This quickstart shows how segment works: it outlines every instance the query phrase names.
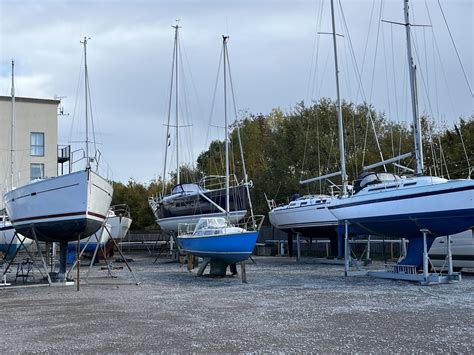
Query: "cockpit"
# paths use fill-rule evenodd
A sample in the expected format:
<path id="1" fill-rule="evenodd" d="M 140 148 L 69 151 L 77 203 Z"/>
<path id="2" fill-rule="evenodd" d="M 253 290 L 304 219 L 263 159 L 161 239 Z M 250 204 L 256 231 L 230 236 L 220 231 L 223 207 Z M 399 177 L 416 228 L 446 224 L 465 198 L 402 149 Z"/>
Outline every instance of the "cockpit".
<path id="1" fill-rule="evenodd" d="M 190 183 L 188 184 L 181 184 L 174 186 L 172 190 L 172 194 L 189 193 L 197 193 L 201 191 L 202 191 L 202 189 L 198 184 Z"/>
<path id="2" fill-rule="evenodd" d="M 360 191 L 367 186 L 372 185 L 378 184 L 386 182 L 392 182 L 401 180 L 400 176 L 390 173 L 385 173 L 365 172 L 360 175 L 354 182 L 354 194 Z"/>

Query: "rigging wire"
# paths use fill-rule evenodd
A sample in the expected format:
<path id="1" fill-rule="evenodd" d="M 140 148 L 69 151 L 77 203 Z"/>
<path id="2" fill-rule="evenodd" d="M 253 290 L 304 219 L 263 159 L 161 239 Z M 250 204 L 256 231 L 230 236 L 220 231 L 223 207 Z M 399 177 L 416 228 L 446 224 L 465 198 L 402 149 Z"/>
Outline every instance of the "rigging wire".
<path id="1" fill-rule="evenodd" d="M 350 51 L 352 55 L 353 64 L 356 72 L 359 86 L 364 99 L 367 104 L 367 110 L 374 133 L 375 138 L 377 147 L 378 148 L 380 157 L 382 161 L 384 160 L 383 155 L 378 137 L 376 133 L 375 125 L 373 117 L 370 108 L 369 104 L 367 100 L 363 86 L 361 77 L 354 51 L 352 44 L 352 42 L 344 13 L 341 2 L 341 0 L 338 1 L 340 10 L 342 16 L 344 27 L 345 28 L 349 43 Z M 387 171 L 386 166 L 387 165 L 383 165 L 385 171 Z"/>
<path id="2" fill-rule="evenodd" d="M 452 43 L 454 48 L 460 65 L 464 76 L 464 78 L 469 89 L 472 97 L 474 96 L 474 94 L 470 83 L 465 70 L 456 45 L 449 26 L 443 9 L 440 0 L 438 0 L 438 4 L 445 24 L 449 34 Z"/>
<path id="3" fill-rule="evenodd" d="M 393 24 L 390 24 L 390 28 L 391 48 L 392 68 L 393 79 L 394 91 L 395 108 L 397 120 L 401 120 L 400 119 L 398 104 L 397 85 L 396 86 L 397 80 L 396 81 L 395 60 L 394 42 L 393 37 Z M 399 155 L 401 154 L 400 152 Z"/>
<path id="4" fill-rule="evenodd" d="M 316 80 L 318 65 L 319 42 L 320 38 L 318 34 L 320 30 L 322 14 L 322 10 L 325 2 L 321 0 L 319 10 L 319 16 L 316 18 L 320 19 L 316 22 L 315 31 L 316 35 L 314 36 L 313 43 L 312 54 L 310 66 L 310 70 L 308 79 L 307 86 L 306 96 L 307 102 L 311 102 L 314 98 L 313 96 L 314 88 Z"/>
<path id="5" fill-rule="evenodd" d="M 375 8 L 375 1 L 372 1 L 372 7 L 370 17 L 365 45 L 364 49 L 362 62 L 361 67 L 361 76 L 363 75 L 365 64 L 366 57 L 369 40 L 371 31 L 370 31 L 372 24 L 373 17 Z M 377 33 L 377 42 L 378 40 L 378 34 L 380 26 L 381 15 L 379 13 L 379 23 Z M 383 2 L 381 2 L 381 10 L 383 7 Z M 372 95 L 370 95 L 370 100 L 372 97 Z M 376 43 L 376 47 L 377 49 L 377 45 Z"/>
<path id="6" fill-rule="evenodd" d="M 246 185 L 246 189 L 248 200 L 250 211 L 253 219 L 254 214 L 253 207 L 248 186 L 248 177 L 246 168 L 244 155 L 243 144 L 241 137 L 240 130 L 240 124 L 237 117 L 237 108 L 234 88 L 232 76 L 228 51 L 226 51 L 224 60 L 227 60 L 227 70 L 229 74 L 229 81 L 231 90 L 232 100 L 234 110 L 234 114 L 237 126 L 237 132 L 242 163 L 242 165 L 244 176 L 244 180 Z M 234 155 L 232 154 L 233 159 L 235 159 Z M 234 165 L 234 173 L 236 171 Z M 225 133 L 228 134 L 228 132 Z"/>

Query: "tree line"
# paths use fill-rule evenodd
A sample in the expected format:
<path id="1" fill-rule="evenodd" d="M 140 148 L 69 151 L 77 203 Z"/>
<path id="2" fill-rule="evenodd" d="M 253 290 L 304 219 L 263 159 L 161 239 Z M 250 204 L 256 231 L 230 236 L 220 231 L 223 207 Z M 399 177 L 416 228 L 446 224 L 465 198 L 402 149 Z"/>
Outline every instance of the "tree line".
<path id="1" fill-rule="evenodd" d="M 267 214 L 268 207 L 265 195 L 279 203 L 286 203 L 293 194 L 327 194 L 341 184 L 340 178 L 300 185 L 300 181 L 316 176 L 339 171 L 339 147 L 336 106 L 332 100 L 324 98 L 308 106 L 301 102 L 286 113 L 276 108 L 266 115 L 247 113 L 239 123 L 240 135 L 248 177 L 253 183 L 251 194 L 255 214 Z M 389 158 L 413 151 L 412 122 L 395 122 L 388 120 L 383 112 L 377 112 L 371 105 L 343 102 L 342 107 L 344 127 L 346 165 L 349 181 L 356 179 L 363 167 Z M 474 116 L 459 119 L 453 127 L 438 127 L 430 117 L 422 116 L 422 133 L 425 163 L 425 174 L 453 178 L 468 178 L 470 166 L 474 166 Z M 153 214 L 148 204 L 148 198 L 160 193 L 163 187 L 162 177 L 145 184 L 130 179 L 127 184 L 116 182 L 114 186 L 113 204 L 126 202 L 130 207 L 133 220 L 132 229 L 157 229 Z M 199 155 L 194 165 L 181 166 L 180 178 L 182 182 L 195 182 L 207 175 L 223 175 L 225 171 L 225 155 L 224 142 L 217 140 L 210 143 L 209 147 Z M 244 179 L 237 126 L 230 132 L 231 171 L 239 181 Z M 405 174 L 410 171 L 394 165 L 386 165 L 386 172 Z M 402 167 L 414 168 L 414 156 L 399 162 Z M 176 171 L 166 187 L 168 192 L 176 178 Z M 378 167 L 374 171 L 384 171 L 384 167 Z"/>

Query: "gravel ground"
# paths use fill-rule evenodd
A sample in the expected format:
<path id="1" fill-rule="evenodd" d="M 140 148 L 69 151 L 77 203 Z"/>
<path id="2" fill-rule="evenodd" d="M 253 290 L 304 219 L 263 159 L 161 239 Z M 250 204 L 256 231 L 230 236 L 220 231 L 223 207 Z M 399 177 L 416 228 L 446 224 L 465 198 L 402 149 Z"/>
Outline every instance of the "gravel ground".
<path id="1" fill-rule="evenodd" d="M 248 284 L 244 284 L 236 277 L 213 279 L 206 277 L 196 277 L 183 266 L 163 260 L 153 265 L 153 258 L 134 255 L 133 269 L 142 283 L 138 286 L 133 284 L 131 274 L 124 269 L 115 271 L 116 279 L 106 278 L 106 273 L 96 266 L 88 285 L 83 284 L 79 293 L 72 287 L 31 287 L 0 290 L 1 320 L 0 352 L 112 352 L 116 353 L 149 352 L 349 352 L 447 352 L 474 353 L 474 274 L 465 274 L 461 283 L 452 285 L 422 286 L 406 282 L 356 277 L 344 278 L 342 266 L 317 265 L 309 258 L 298 264 L 293 259 L 273 257 L 256 257 L 256 264 L 247 264 Z"/>

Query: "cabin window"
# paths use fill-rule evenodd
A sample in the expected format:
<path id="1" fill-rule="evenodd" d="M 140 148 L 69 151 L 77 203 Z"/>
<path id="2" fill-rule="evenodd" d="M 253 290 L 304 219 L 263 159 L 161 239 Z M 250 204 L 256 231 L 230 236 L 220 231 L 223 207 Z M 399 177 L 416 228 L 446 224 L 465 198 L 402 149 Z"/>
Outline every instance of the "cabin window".
<path id="1" fill-rule="evenodd" d="M 44 156 L 44 133 L 40 132 L 31 132 L 30 139 L 30 155 L 33 156 Z"/>
<path id="2" fill-rule="evenodd" d="M 44 164 L 38 163 L 31 163 L 30 166 L 30 180 L 40 179 L 44 178 Z"/>

